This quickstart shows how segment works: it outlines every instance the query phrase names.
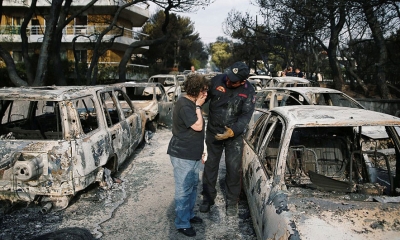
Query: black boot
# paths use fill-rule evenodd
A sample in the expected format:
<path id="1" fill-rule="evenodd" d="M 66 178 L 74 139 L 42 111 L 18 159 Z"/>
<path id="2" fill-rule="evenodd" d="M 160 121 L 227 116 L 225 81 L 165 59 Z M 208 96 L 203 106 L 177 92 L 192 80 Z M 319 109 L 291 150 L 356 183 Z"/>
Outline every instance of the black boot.
<path id="1" fill-rule="evenodd" d="M 213 204 L 214 206 L 214 201 L 203 200 L 202 204 L 200 205 L 199 210 L 200 212 L 205 213 L 210 211 L 210 208 Z"/>

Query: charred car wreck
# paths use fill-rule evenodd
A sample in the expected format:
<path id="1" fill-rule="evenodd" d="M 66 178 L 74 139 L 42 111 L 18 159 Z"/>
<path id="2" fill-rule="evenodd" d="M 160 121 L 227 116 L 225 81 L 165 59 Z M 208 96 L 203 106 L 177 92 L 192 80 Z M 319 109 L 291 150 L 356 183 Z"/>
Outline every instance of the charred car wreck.
<path id="1" fill-rule="evenodd" d="M 105 174 L 115 172 L 123 161 L 127 159 L 143 139 L 145 117 L 143 112 L 136 110 L 130 102 L 129 98 L 120 88 L 103 86 L 89 87 L 81 86 L 77 87 L 43 87 L 21 88 L 0 88 L 0 114 L 1 118 L 0 133 L 0 199 L 13 201 L 35 201 L 50 204 L 55 208 L 67 208 L 70 198 L 96 181 L 103 182 Z M 117 98 L 122 96 L 129 104 L 122 108 Z"/>
<path id="2" fill-rule="evenodd" d="M 269 88 L 265 88 L 261 90 L 257 91 L 256 100 L 256 108 L 272 109 L 275 107 L 283 106 L 302 105 L 316 105 L 339 106 L 366 109 L 360 103 L 346 94 L 340 91 L 334 89 L 319 87 L 273 87 Z"/>
<path id="3" fill-rule="evenodd" d="M 175 101 L 170 101 L 163 85 L 157 82 L 151 83 L 126 82 L 122 83 L 117 83 L 113 85 L 116 86 L 121 87 L 126 93 L 131 100 L 132 104 L 136 109 L 140 109 L 144 111 L 147 119 L 146 124 L 146 129 L 153 131 L 154 133 L 159 125 L 165 127 L 172 127 L 172 114 L 175 103 Z"/>
<path id="4" fill-rule="evenodd" d="M 246 134 L 243 158 L 243 174 L 244 190 L 247 196 L 255 230 L 259 239 L 333 239 L 378 239 L 392 239 L 400 234 L 400 209 L 399 200 L 400 174 L 400 119 L 390 115 L 361 109 L 327 106 L 284 106 L 269 111 L 257 109 L 264 112 Z M 364 134 L 364 129 L 370 130 L 372 126 L 386 129 L 385 138 L 371 138 Z"/>

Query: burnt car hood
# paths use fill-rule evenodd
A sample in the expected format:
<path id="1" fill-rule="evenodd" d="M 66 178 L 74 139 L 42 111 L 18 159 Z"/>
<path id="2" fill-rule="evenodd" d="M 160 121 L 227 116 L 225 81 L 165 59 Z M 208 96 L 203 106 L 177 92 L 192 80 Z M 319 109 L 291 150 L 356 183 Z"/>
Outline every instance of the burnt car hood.
<path id="1" fill-rule="evenodd" d="M 398 238 L 400 229 L 400 204 L 398 203 L 398 198 L 392 197 L 387 198 L 388 203 L 377 202 L 375 197 L 361 194 L 357 195 L 353 194 L 341 194 L 333 192 L 322 192 L 300 188 L 292 188 L 288 190 L 288 212 L 282 212 L 283 215 L 288 214 L 293 215 L 289 218 L 295 221 L 296 228 L 301 239 L 332 239 L 332 235 L 336 239 L 394 239 Z"/>

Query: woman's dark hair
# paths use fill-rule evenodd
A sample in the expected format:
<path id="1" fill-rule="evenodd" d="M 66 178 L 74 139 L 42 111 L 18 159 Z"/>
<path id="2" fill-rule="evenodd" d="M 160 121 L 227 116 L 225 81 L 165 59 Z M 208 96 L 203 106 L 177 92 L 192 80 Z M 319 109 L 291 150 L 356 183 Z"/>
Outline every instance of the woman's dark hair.
<path id="1" fill-rule="evenodd" d="M 208 89 L 208 81 L 206 77 L 204 75 L 200 74 L 189 74 L 187 77 L 186 81 L 184 83 L 184 88 L 187 94 L 187 95 L 191 96 L 196 97 L 198 96 L 200 92 Z"/>

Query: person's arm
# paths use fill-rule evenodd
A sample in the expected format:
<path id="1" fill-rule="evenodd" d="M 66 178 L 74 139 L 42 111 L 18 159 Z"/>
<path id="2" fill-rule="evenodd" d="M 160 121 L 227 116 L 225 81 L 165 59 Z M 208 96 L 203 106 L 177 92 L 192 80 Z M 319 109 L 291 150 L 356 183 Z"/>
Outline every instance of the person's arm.
<path id="1" fill-rule="evenodd" d="M 196 105 L 196 109 L 197 121 L 190 127 L 195 131 L 202 131 L 203 127 L 203 121 L 202 112 L 201 112 L 202 110 L 200 105 Z"/>
<path id="2" fill-rule="evenodd" d="M 204 103 L 206 99 L 207 95 L 208 94 L 202 94 L 204 93 L 200 92 L 196 99 L 196 103 L 195 101 L 196 106 L 196 110 L 197 120 L 191 127 L 194 131 L 202 131 L 204 122 L 203 120 L 202 113 L 202 107 L 201 107 Z"/>
<path id="3" fill-rule="evenodd" d="M 243 133 L 251 119 L 253 113 L 255 108 L 255 92 L 253 91 L 249 93 L 247 98 L 244 103 L 242 107 L 242 114 L 239 116 L 237 121 L 231 128 L 234 133 L 234 136 L 237 136 Z"/>

